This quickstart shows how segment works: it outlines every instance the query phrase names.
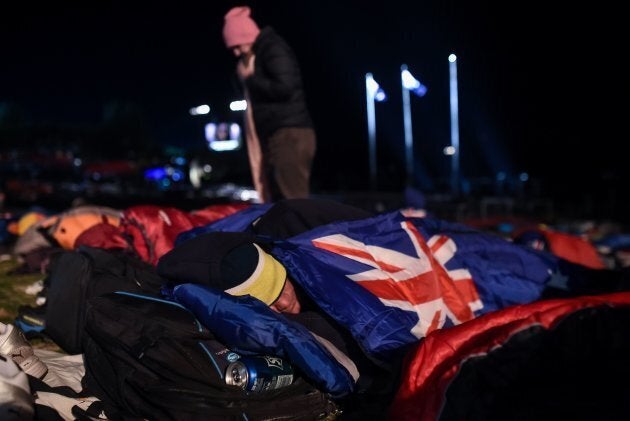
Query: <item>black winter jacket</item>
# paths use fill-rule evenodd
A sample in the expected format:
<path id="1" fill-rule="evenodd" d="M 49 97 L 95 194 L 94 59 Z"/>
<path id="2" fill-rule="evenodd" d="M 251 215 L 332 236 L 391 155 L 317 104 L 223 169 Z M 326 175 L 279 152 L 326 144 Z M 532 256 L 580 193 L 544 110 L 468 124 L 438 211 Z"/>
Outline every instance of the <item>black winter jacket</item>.
<path id="1" fill-rule="evenodd" d="M 252 47 L 256 57 L 254 74 L 245 81 L 249 92 L 256 130 L 262 142 L 278 129 L 288 127 L 314 127 L 306 104 L 299 65 L 292 49 L 271 27 L 264 27 Z"/>

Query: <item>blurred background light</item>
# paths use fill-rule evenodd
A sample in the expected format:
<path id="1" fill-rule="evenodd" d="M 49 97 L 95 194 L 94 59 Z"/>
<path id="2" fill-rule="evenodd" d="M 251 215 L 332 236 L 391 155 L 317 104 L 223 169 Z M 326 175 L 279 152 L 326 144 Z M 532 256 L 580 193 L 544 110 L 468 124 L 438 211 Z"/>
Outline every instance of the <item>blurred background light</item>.
<path id="1" fill-rule="evenodd" d="M 190 108 L 189 111 L 190 115 L 205 115 L 209 113 L 210 112 L 210 108 L 208 105 L 204 104 L 199 106 Z"/>

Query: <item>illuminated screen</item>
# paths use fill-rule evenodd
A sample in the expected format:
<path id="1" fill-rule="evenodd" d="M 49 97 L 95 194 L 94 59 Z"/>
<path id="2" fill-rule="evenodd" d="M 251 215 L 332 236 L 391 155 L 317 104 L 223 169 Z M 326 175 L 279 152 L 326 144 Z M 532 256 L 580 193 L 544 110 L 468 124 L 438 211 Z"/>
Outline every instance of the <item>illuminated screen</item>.
<path id="1" fill-rule="evenodd" d="M 205 137 L 208 144 L 208 148 L 215 151 L 228 151 L 240 148 L 242 140 L 241 132 L 241 128 L 237 123 L 223 122 L 218 123 L 208 123 L 205 127 Z"/>

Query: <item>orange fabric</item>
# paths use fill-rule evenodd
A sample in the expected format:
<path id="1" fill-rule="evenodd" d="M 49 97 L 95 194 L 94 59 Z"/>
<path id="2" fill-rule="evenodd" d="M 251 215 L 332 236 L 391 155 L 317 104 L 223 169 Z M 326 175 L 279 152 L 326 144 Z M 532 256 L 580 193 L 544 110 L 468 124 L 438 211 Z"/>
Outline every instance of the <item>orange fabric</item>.
<path id="1" fill-rule="evenodd" d="M 20 236 L 24 234 L 29 227 L 46 218 L 46 215 L 42 213 L 33 211 L 34 212 L 29 212 L 22 216 L 19 220 L 11 222 L 8 226 L 7 229 L 9 233 Z"/>
<path id="2" fill-rule="evenodd" d="M 549 245 L 551 252 L 556 255 L 572 262 L 594 269 L 604 269 L 605 265 L 595 247 L 589 242 L 577 236 L 560 232 L 549 230 L 541 230 Z"/>
<path id="3" fill-rule="evenodd" d="M 104 223 L 117 227 L 120 223 L 120 219 L 112 216 L 98 213 L 79 213 L 71 215 L 64 215 L 58 219 L 56 226 L 53 226 L 51 234 L 61 247 L 68 250 L 74 249 L 76 240 L 83 232 L 92 227 L 99 224 Z"/>

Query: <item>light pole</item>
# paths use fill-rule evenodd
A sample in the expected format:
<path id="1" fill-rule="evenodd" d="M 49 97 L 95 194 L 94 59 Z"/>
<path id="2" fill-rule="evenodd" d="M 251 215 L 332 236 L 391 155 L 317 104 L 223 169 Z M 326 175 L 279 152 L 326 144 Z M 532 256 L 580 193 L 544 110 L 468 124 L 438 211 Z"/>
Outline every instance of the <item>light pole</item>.
<path id="1" fill-rule="evenodd" d="M 381 102 L 386 99 L 385 93 L 374 79 L 372 73 L 366 73 L 365 77 L 366 91 L 367 118 L 368 130 L 369 163 L 370 175 L 370 186 L 372 190 L 375 190 L 377 185 L 376 180 L 377 169 L 376 160 L 376 132 L 375 109 L 375 101 Z"/>
<path id="2" fill-rule="evenodd" d="M 403 64 L 401 67 L 401 79 L 402 91 L 403 111 L 406 166 L 407 184 L 409 185 L 413 184 L 414 172 L 413 139 L 411 116 L 409 91 L 412 91 L 420 97 L 424 96 L 428 89 L 408 71 L 407 65 Z"/>
<path id="3" fill-rule="evenodd" d="M 450 54 L 448 58 L 449 62 L 450 88 L 450 104 L 451 126 L 451 145 L 452 149 L 451 174 L 451 187 L 454 195 L 458 195 L 459 191 L 459 155 L 459 138 L 458 115 L 458 94 L 457 71 L 457 66 L 456 64 L 457 58 L 455 54 Z"/>

